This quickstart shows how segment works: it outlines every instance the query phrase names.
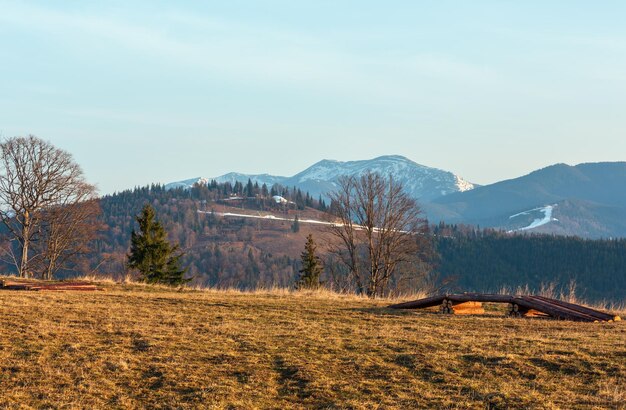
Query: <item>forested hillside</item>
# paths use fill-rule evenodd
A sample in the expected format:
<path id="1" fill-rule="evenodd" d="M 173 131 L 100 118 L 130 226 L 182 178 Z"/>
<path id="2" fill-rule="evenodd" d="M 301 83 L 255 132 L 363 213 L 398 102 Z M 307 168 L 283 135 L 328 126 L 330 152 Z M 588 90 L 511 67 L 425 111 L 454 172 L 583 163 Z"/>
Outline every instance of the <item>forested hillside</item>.
<path id="1" fill-rule="evenodd" d="M 146 203 L 151 203 L 168 232 L 170 241 L 178 243 L 186 253 L 183 262 L 196 284 L 224 287 L 248 288 L 293 285 L 297 279 L 300 253 L 304 246 L 306 235 L 311 233 L 319 239 L 321 234 L 317 225 L 293 224 L 296 217 L 315 219 L 327 218 L 325 203 L 297 190 L 280 187 L 274 191 L 253 185 L 212 183 L 207 186 L 197 186 L 190 190 L 177 189 L 167 190 L 157 185 L 122 192 L 101 198 L 103 230 L 86 263 L 76 267 L 79 274 L 94 272 L 121 277 L 125 274 L 130 235 L 135 223 L 134 218 Z M 480 230 L 470 227 L 439 225 L 432 228 L 434 246 L 437 256 L 432 260 L 433 272 L 439 285 L 454 291 L 495 291 L 505 287 L 513 288 L 528 285 L 531 290 L 554 284 L 558 288 L 567 288 L 573 280 L 577 283 L 577 294 L 591 300 L 623 301 L 626 297 L 626 240 L 586 240 L 578 238 L 541 235 L 512 235 L 491 230 Z M 284 221 L 219 216 L 219 212 L 233 211 L 268 214 L 284 217 Z M 323 279 L 327 284 L 341 288 L 340 270 L 328 261 Z M 272 194 L 280 195 L 289 202 L 277 203 Z M 66 277 L 77 272 L 63 272 Z"/>
<path id="2" fill-rule="evenodd" d="M 295 256 L 289 253 L 276 253 L 261 249 L 258 245 L 271 230 L 283 231 L 280 226 L 274 227 L 241 218 L 219 218 L 211 214 L 211 210 L 227 208 L 253 209 L 280 213 L 289 218 L 295 218 L 297 214 L 317 208 L 323 210 L 327 208 L 323 200 L 315 200 L 301 190 L 274 187 L 270 190 L 253 184 L 218 184 L 213 182 L 207 186 L 198 185 L 189 190 L 179 189 L 168 190 L 158 185 L 134 189 L 103 197 L 101 201 L 102 215 L 105 226 L 102 237 L 96 244 L 92 257 L 94 266 L 99 266 L 97 271 L 109 274 L 122 274 L 126 271 L 125 260 L 135 216 L 147 202 L 156 209 L 158 219 L 165 225 L 171 241 L 179 244 L 186 254 L 182 261 L 195 283 L 212 286 L 250 288 L 261 286 L 288 286 L 293 282 L 296 263 Z M 288 202 L 279 203 L 272 196 L 279 196 Z M 292 232 L 291 224 L 287 223 L 287 232 Z"/>
<path id="3" fill-rule="evenodd" d="M 461 229 L 442 225 L 434 229 L 436 249 L 439 256 L 438 269 L 442 277 L 451 279 L 451 286 L 456 290 L 471 291 L 497 291 L 504 287 L 514 289 L 528 285 L 531 290 L 553 287 L 556 292 L 569 292 L 572 285 L 576 285 L 576 293 L 584 299 L 599 301 L 603 300 L 622 301 L 626 298 L 626 240 L 592 240 L 552 235 L 513 235 L 498 231 L 488 230 Z"/>

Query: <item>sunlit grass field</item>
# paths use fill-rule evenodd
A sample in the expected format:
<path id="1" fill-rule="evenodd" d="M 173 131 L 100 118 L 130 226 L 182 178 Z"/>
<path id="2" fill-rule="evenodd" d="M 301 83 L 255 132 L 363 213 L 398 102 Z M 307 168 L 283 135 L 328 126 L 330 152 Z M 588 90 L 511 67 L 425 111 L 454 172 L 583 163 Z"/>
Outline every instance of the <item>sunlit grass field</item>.
<path id="1" fill-rule="evenodd" d="M 431 312 L 395 311 L 385 308 L 389 301 L 335 295 L 327 292 L 297 293 L 266 291 L 247 293 L 232 291 L 180 291 L 145 286 L 105 284 L 105 290 L 93 293 L 0 291 L 0 408 L 199 408 L 248 409 L 315 408 L 319 409 L 510 408 L 562 409 L 623 408 L 626 397 L 626 323 L 575 323 L 536 319 L 506 319 L 501 311 L 492 309 L 483 316 L 446 316 Z"/>

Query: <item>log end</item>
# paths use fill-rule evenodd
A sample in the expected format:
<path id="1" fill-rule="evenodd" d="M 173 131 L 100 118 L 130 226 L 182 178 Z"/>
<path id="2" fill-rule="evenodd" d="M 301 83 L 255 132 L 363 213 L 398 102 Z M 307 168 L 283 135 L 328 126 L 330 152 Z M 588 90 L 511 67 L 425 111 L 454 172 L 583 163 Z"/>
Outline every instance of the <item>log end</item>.
<path id="1" fill-rule="evenodd" d="M 486 313 L 484 309 L 481 302 L 463 302 L 465 303 L 460 303 L 452 306 L 453 313 L 457 315 L 483 314 Z"/>

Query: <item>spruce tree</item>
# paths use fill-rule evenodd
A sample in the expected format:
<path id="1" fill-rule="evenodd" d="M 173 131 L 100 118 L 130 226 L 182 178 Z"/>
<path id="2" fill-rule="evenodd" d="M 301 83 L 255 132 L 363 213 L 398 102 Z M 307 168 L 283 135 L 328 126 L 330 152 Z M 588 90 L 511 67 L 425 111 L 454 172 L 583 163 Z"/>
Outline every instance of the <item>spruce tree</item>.
<path id="1" fill-rule="evenodd" d="M 150 283 L 159 283 L 171 285 L 180 285 L 191 280 L 183 278 L 186 270 L 180 267 L 180 260 L 184 254 L 179 252 L 178 245 L 171 246 L 166 238 L 166 232 L 160 222 L 156 221 L 154 209 L 149 205 L 145 205 L 136 219 L 139 226 L 139 232 L 133 230 L 131 236 L 131 248 L 128 257 L 128 267 L 140 271 L 141 280 Z"/>
<path id="2" fill-rule="evenodd" d="M 253 197 L 254 195 L 254 186 L 250 178 L 249 178 L 245 189 L 245 193 L 247 197 Z"/>
<path id="3" fill-rule="evenodd" d="M 296 285 L 297 289 L 315 289 L 321 286 L 320 277 L 323 270 L 322 263 L 316 252 L 317 247 L 312 234 L 308 234 L 304 250 L 301 255 L 302 269 L 299 269 L 300 277 Z"/>
<path id="4" fill-rule="evenodd" d="M 297 233 L 299 232 L 300 228 L 299 218 L 298 215 L 296 215 L 293 221 L 291 228 L 292 232 Z"/>

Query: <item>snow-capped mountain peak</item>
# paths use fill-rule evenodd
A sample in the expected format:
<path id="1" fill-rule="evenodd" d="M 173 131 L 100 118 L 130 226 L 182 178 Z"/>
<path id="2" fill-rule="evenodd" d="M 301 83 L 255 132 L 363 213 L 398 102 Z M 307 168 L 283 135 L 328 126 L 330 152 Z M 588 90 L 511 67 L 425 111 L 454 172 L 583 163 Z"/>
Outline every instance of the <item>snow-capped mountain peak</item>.
<path id="1" fill-rule="evenodd" d="M 450 172 L 418 164 L 405 157 L 397 155 L 389 155 L 375 158 L 370 160 L 350 161 L 340 161 L 324 160 L 317 163 L 286 181 L 288 185 L 306 185 L 311 186 L 315 183 L 323 183 L 328 190 L 330 184 L 336 183 L 341 176 L 348 175 L 358 176 L 366 172 L 373 172 L 392 177 L 403 184 L 408 192 L 417 199 L 426 200 L 451 193 L 473 189 L 475 185 Z"/>
<path id="2" fill-rule="evenodd" d="M 165 185 L 165 189 L 175 189 L 179 188 L 188 189 L 192 187 L 196 184 L 201 184 L 207 185 L 210 181 L 209 179 L 201 177 L 196 177 L 198 178 L 194 178 L 186 180 L 170 183 Z"/>
<path id="3" fill-rule="evenodd" d="M 291 177 L 274 176 L 267 174 L 252 174 L 229 173 L 213 179 L 220 183 L 229 182 L 233 185 L 236 181 L 246 184 L 249 178 L 253 183 L 261 185 L 265 183 L 268 187 L 277 184 L 289 187 L 295 186 L 314 196 L 325 195 L 336 188 L 336 184 L 340 177 L 347 175 L 357 176 L 369 171 L 392 177 L 403 184 L 409 194 L 419 200 L 427 201 L 443 195 L 473 189 L 475 185 L 450 172 L 418 164 L 403 156 L 397 155 L 387 155 L 368 160 L 348 161 L 322 160 L 299 173 Z M 192 186 L 199 179 L 194 179 L 166 185 L 166 187 Z"/>

